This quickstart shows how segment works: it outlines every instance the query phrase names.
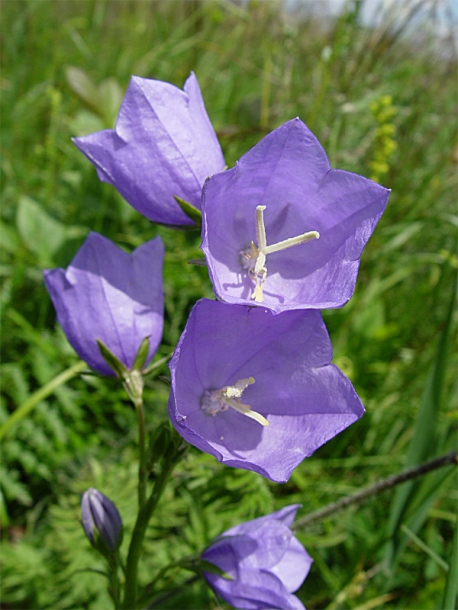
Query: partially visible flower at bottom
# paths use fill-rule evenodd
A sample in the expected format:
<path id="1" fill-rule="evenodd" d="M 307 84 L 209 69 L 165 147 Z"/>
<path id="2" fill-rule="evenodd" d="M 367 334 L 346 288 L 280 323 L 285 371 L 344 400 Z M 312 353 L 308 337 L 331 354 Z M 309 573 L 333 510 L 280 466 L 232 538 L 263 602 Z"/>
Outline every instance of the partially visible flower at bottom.
<path id="1" fill-rule="evenodd" d="M 113 553 L 120 546 L 122 539 L 122 521 L 119 513 L 114 503 L 107 497 L 95 488 L 89 488 L 83 495 L 81 501 L 81 508 L 82 524 L 87 537 L 93 546 L 104 554 Z"/>
<path id="2" fill-rule="evenodd" d="M 212 542 L 202 555 L 203 559 L 215 565 L 226 573 L 229 578 L 213 573 L 204 572 L 204 577 L 215 592 L 223 599 L 238 609 L 263 610 L 267 609 L 292 610 L 305 610 L 303 604 L 293 593 L 298 590 L 308 574 L 313 560 L 290 529 L 300 505 L 291 505 L 269 515 L 240 524 L 226 531 Z"/>

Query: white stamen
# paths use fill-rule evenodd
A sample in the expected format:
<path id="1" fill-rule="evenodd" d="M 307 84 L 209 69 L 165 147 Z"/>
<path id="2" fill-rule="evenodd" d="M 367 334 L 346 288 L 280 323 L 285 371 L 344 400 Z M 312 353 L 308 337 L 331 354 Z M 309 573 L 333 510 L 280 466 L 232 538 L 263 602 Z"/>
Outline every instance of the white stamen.
<path id="1" fill-rule="evenodd" d="M 214 416 L 218 413 L 226 411 L 230 407 L 242 414 L 258 422 L 263 426 L 268 426 L 269 422 L 260 414 L 252 410 L 250 406 L 243 404 L 240 400 L 244 391 L 247 387 L 255 382 L 254 377 L 239 380 L 231 386 L 225 386 L 218 390 L 211 391 L 207 390 L 202 397 L 201 408 L 207 413 Z"/>
<path id="2" fill-rule="evenodd" d="M 260 205 L 256 207 L 255 215 L 256 221 L 256 234 L 258 243 L 258 247 L 261 252 L 266 248 L 267 244 L 266 239 L 266 233 L 265 229 L 263 213 L 266 207 Z"/>
<path id="3" fill-rule="evenodd" d="M 289 238 L 268 246 L 264 221 L 264 211 L 267 206 L 258 205 L 255 210 L 257 246 L 251 241 L 249 249 L 241 252 L 242 260 L 242 266 L 247 269 L 249 277 L 255 282 L 255 287 L 250 297 L 257 302 L 263 302 L 264 298 L 263 293 L 263 286 L 267 277 L 266 256 L 270 254 L 281 251 L 294 246 L 302 244 L 314 239 L 319 239 L 320 235 L 317 231 L 310 231 L 291 238 Z"/>

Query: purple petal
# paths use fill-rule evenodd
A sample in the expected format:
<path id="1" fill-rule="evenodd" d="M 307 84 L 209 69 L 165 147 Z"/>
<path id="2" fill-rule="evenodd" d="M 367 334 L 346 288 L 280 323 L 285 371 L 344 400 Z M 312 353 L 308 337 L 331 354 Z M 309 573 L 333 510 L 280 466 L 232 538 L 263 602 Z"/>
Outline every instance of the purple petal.
<path id="1" fill-rule="evenodd" d="M 67 270 L 58 269 L 44 271 L 45 282 L 56 309 L 58 319 L 75 351 L 95 370 L 104 375 L 115 375 L 101 355 L 95 339 L 102 341 L 127 368 L 132 368 L 139 346 L 145 337 L 149 337 L 150 344 L 146 364 L 150 362 L 161 340 L 163 321 L 162 267 L 164 252 L 162 241 L 157 238 L 142 245 L 130 255 L 121 250 L 109 240 L 96 233 L 90 233 Z"/>
<path id="2" fill-rule="evenodd" d="M 295 538 L 293 537 L 290 542 L 289 548 L 283 557 L 280 563 L 273 567 L 271 571 L 277 575 L 289 592 L 297 591 L 309 573 L 313 560 L 306 551 L 302 544 Z"/>
<path id="3" fill-rule="evenodd" d="M 387 189 L 363 177 L 342 170 L 330 170 L 327 158 L 317 139 L 298 118 L 288 122 L 267 136 L 244 156 L 233 169 L 213 176 L 205 185 L 202 202 L 203 218 L 203 238 L 202 249 L 206 256 L 210 274 L 217 297 L 225 302 L 265 306 L 277 312 L 300 308 L 312 308 L 317 309 L 343 306 L 353 294 L 361 253 L 385 207 L 390 193 Z M 253 282 L 242 265 L 241 253 L 249 247 L 251 241 L 256 242 L 255 210 L 258 205 L 266 206 L 264 216 L 268 245 L 311 231 L 318 231 L 321 238 L 267 255 L 267 278 L 264 285 L 264 301 L 260 304 L 252 300 Z"/>
<path id="4" fill-rule="evenodd" d="M 122 104 L 115 129 L 102 131 L 72 140 L 95 166 L 101 180 L 112 184 L 133 207 L 152 221 L 172 225 L 188 225 L 193 223 L 181 210 L 173 196 L 178 196 L 200 209 L 201 192 L 203 183 L 208 176 L 224 169 L 224 159 L 217 139 L 206 112 L 196 77 L 192 72 L 182 91 L 169 83 L 136 77 L 132 78 Z"/>
<path id="5" fill-rule="evenodd" d="M 285 507 L 268 515 L 242 523 L 226 531 L 224 535 L 231 536 L 248 533 L 257 525 L 269 521 L 276 520 L 290 527 L 292 526 L 298 510 L 301 506 L 301 504 L 293 504 Z"/>

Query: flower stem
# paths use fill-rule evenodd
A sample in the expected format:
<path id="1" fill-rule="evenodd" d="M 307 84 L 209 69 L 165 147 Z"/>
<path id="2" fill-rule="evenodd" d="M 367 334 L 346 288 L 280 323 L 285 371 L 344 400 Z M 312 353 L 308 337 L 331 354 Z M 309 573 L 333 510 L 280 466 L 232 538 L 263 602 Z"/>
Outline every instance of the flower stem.
<path id="1" fill-rule="evenodd" d="M 458 451 L 452 451 L 452 452 L 396 475 L 391 476 L 381 480 L 352 495 L 347 496 L 305 516 L 295 522 L 295 529 L 300 529 L 313 522 L 319 520 L 343 509 L 353 504 L 358 504 L 371 495 L 375 495 L 385 490 L 404 482 L 445 466 L 458 465 Z"/>
<path id="2" fill-rule="evenodd" d="M 126 391 L 133 403 L 137 413 L 139 433 L 139 472 L 138 495 L 139 512 L 145 503 L 146 497 L 147 470 L 146 468 L 146 434 L 144 410 L 143 399 L 143 379 L 141 371 L 132 370 L 125 374 L 123 380 L 123 384 Z"/>
<path id="3" fill-rule="evenodd" d="M 119 552 L 120 551 L 116 550 L 117 556 L 110 561 L 110 593 L 112 597 L 116 610 L 120 609 L 120 583 L 118 569 L 119 571 Z"/>
<path id="4" fill-rule="evenodd" d="M 139 432 L 139 467 L 138 500 L 139 509 L 143 508 L 146 498 L 147 470 L 146 469 L 146 433 L 143 401 L 141 397 L 135 406 L 137 412 Z"/>
<path id="5" fill-rule="evenodd" d="M 134 528 L 128 554 L 126 566 L 126 576 L 124 598 L 122 608 L 125 610 L 132 610 L 136 608 L 137 583 L 138 563 L 142 549 L 142 545 L 148 523 L 156 507 L 175 464 L 176 460 L 164 461 L 164 465 L 162 471 L 156 481 L 151 495 L 140 509 Z"/>

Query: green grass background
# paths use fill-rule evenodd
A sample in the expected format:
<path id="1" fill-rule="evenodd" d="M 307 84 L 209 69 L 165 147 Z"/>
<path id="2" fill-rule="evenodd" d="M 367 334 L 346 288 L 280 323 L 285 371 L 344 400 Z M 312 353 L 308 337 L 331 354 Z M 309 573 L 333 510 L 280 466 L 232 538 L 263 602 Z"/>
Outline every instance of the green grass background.
<path id="1" fill-rule="evenodd" d="M 136 417 L 118 383 L 87 375 L 75 376 L 38 401 L 35 393 L 78 360 L 58 325 L 42 280 L 42 269 L 67 265 L 90 230 L 98 231 L 128 250 L 159 234 L 166 244 L 165 282 L 166 312 L 164 339 L 157 358 L 172 351 L 196 299 L 213 296 L 206 269 L 187 265 L 188 259 L 200 257 L 198 234 L 155 227 L 128 206 L 110 185 L 99 183 L 94 168 L 72 144 L 69 138 L 112 126 L 131 74 L 169 81 L 180 87 L 192 69 L 196 74 L 229 167 L 264 135 L 285 121 L 298 115 L 319 138 L 335 167 L 363 174 L 392 189 L 389 205 L 363 254 L 355 296 L 342 310 L 323 312 L 334 345 L 334 361 L 349 376 L 365 404 L 367 415 L 299 466 L 286 485 L 274 485 L 253 473 L 226 468 L 196 450 L 177 469 L 148 532 L 141 578 L 146 584 L 163 564 L 199 550 L 227 527 L 297 501 L 303 505 L 299 517 L 383 477 L 451 450 L 456 444 L 456 316 L 453 312 L 456 275 L 457 183 L 456 60 L 451 37 L 434 37 L 434 7 L 441 3 L 398 1 L 394 11 L 380 11 L 381 23 L 376 29 L 360 25 L 363 2 L 349 2 L 340 16 L 321 20 L 300 3 L 301 15 L 285 14 L 279 2 L 100 0 L 3 0 L 1 7 L 1 172 L 2 386 L 0 426 L 9 426 L 11 413 L 24 413 L 8 429 L 2 445 L 0 514 L 2 523 L 1 608 L 110 609 L 104 578 L 81 570 L 89 567 L 103 570 L 103 562 L 92 552 L 79 523 L 79 494 L 92 485 L 116 501 L 129 533 L 135 513 Z M 456 590 L 448 575 L 456 569 L 451 548 L 456 522 L 457 472 L 448 467 L 296 532 L 316 562 L 298 595 L 309 610 L 404 608 L 413 610 L 454 608 Z M 162 608 L 225 608 L 202 582 L 179 590 Z M 145 396 L 149 429 L 166 418 L 167 382 L 158 376 L 148 381 Z M 178 572 L 164 587 L 177 587 L 187 576 Z"/>

